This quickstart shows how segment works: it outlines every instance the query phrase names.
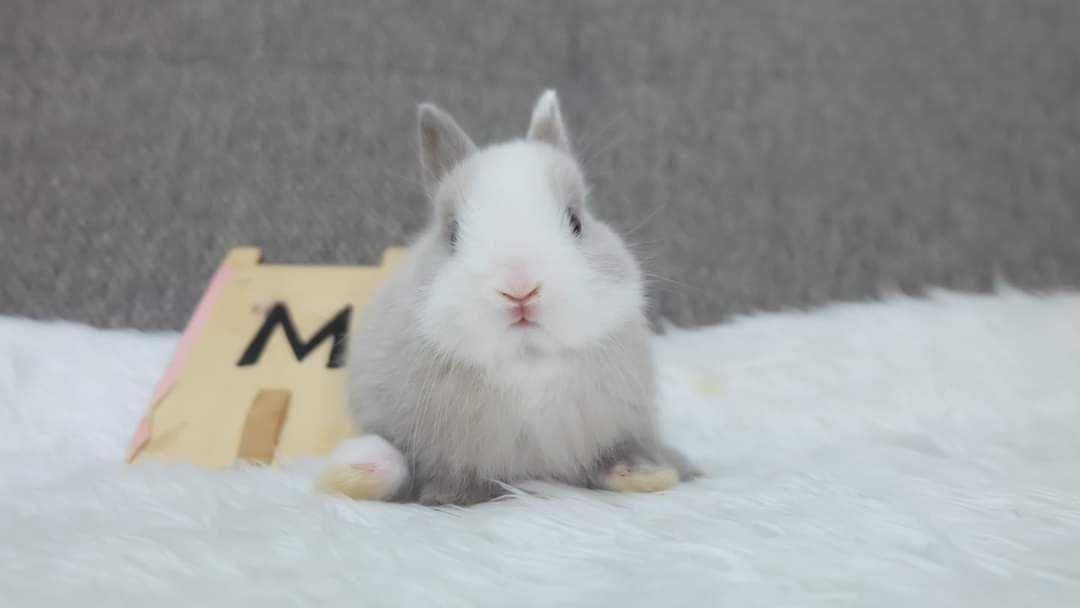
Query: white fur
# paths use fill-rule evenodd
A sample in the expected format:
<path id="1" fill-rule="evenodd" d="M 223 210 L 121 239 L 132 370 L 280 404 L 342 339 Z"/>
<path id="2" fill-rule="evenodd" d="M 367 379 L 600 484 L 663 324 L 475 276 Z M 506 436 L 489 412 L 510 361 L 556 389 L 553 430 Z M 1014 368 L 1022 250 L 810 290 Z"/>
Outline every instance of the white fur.
<path id="1" fill-rule="evenodd" d="M 379 436 L 366 434 L 353 439 L 347 440 L 338 445 L 330 455 L 329 460 L 331 464 L 373 464 L 391 467 L 396 467 L 404 464 L 401 453 Z"/>
<path id="2" fill-rule="evenodd" d="M 330 465 L 361 466 L 373 466 L 375 472 L 382 481 L 380 496 L 385 497 L 393 495 L 407 479 L 408 471 L 403 454 L 381 437 L 367 433 L 357 438 L 346 440 L 339 444 L 329 456 Z"/>
<path id="3" fill-rule="evenodd" d="M 615 282 L 585 262 L 588 254 L 567 227 L 565 197 L 553 191 L 551 173 L 559 171 L 574 172 L 578 170 L 549 145 L 521 140 L 482 149 L 460 169 L 463 185 L 452 179 L 446 187 L 465 191 L 458 214 L 460 229 L 458 248 L 434 278 L 427 293 L 420 297 L 422 330 L 440 348 L 485 366 L 501 367 L 504 362 L 516 362 L 523 347 L 530 346 L 550 355 L 562 349 L 578 349 L 611 333 L 613 329 L 639 315 L 644 301 L 639 280 Z M 540 328 L 528 332 L 508 331 L 506 300 L 499 294 L 520 273 L 542 287 L 538 301 Z M 586 214 L 584 230 L 610 234 L 610 229 Z M 628 270 L 637 277 L 636 265 Z"/>
<path id="4" fill-rule="evenodd" d="M 303 462 L 277 470 L 248 468 L 214 473 L 187 466 L 128 466 L 120 463 L 128 440 L 176 341 L 175 334 L 143 334 L 0 318 L 0 605 L 175 606 L 535 605 L 1074 606 L 1080 591 L 1080 294 L 1039 298 L 1008 291 L 988 298 L 937 293 L 931 300 L 891 299 L 883 303 L 837 305 L 814 312 L 761 315 L 713 328 L 672 332 L 656 339 L 665 432 L 705 469 L 706 477 L 659 494 L 627 495 L 536 484 L 528 494 L 464 509 L 349 501 L 317 495 L 311 481 L 325 462 Z"/>

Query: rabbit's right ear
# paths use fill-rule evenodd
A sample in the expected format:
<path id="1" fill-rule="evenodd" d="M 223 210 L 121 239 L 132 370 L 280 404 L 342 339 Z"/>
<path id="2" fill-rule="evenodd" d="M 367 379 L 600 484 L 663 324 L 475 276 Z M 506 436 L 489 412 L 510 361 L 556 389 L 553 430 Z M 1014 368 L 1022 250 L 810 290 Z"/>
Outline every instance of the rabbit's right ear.
<path id="1" fill-rule="evenodd" d="M 420 157 L 424 186 L 429 195 L 433 194 L 440 181 L 476 149 L 475 144 L 450 115 L 434 105 L 425 103 L 419 106 L 418 115 Z"/>

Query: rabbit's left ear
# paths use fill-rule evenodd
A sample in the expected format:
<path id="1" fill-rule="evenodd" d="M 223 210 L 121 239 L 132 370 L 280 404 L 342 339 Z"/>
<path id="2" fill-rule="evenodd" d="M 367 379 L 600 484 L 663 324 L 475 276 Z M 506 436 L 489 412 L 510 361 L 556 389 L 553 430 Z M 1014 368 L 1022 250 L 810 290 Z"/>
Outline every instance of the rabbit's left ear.
<path id="1" fill-rule="evenodd" d="M 563 121 L 556 92 L 550 89 L 542 94 L 534 107 L 528 132 L 527 139 L 546 143 L 555 147 L 568 154 L 572 154 L 567 130 Z"/>

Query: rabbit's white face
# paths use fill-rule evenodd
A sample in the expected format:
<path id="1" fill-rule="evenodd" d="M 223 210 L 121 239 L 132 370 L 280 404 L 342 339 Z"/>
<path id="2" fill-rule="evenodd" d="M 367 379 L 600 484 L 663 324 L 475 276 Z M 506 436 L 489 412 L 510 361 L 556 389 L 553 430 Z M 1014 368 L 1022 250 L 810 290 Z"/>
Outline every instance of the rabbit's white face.
<path id="1" fill-rule="evenodd" d="M 593 345 L 629 322 L 641 320 L 643 304 L 640 270 L 621 239 L 605 224 L 591 216 L 586 206 L 587 190 L 581 171 L 566 148 L 557 105 L 552 106 L 562 140 L 539 139 L 535 112 L 529 139 L 498 145 L 473 153 L 470 141 L 464 158 L 432 183 L 436 211 L 434 221 L 418 246 L 433 262 L 420 296 L 420 329 L 439 349 L 480 365 L 495 365 L 548 359 Z M 546 95 L 536 109 L 543 111 Z M 425 137 L 421 110 L 422 145 Z M 425 157 L 425 167 L 434 166 Z"/>

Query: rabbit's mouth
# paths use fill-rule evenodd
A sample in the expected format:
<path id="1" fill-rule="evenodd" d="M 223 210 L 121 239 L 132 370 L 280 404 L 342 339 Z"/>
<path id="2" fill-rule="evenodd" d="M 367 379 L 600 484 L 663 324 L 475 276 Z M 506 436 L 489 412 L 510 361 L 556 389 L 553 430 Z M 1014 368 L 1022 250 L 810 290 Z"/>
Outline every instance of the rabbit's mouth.
<path id="1" fill-rule="evenodd" d="M 536 303 L 530 302 L 519 302 L 508 308 L 508 318 L 511 327 L 520 328 L 532 327 L 537 325 L 540 314 L 539 307 Z"/>

